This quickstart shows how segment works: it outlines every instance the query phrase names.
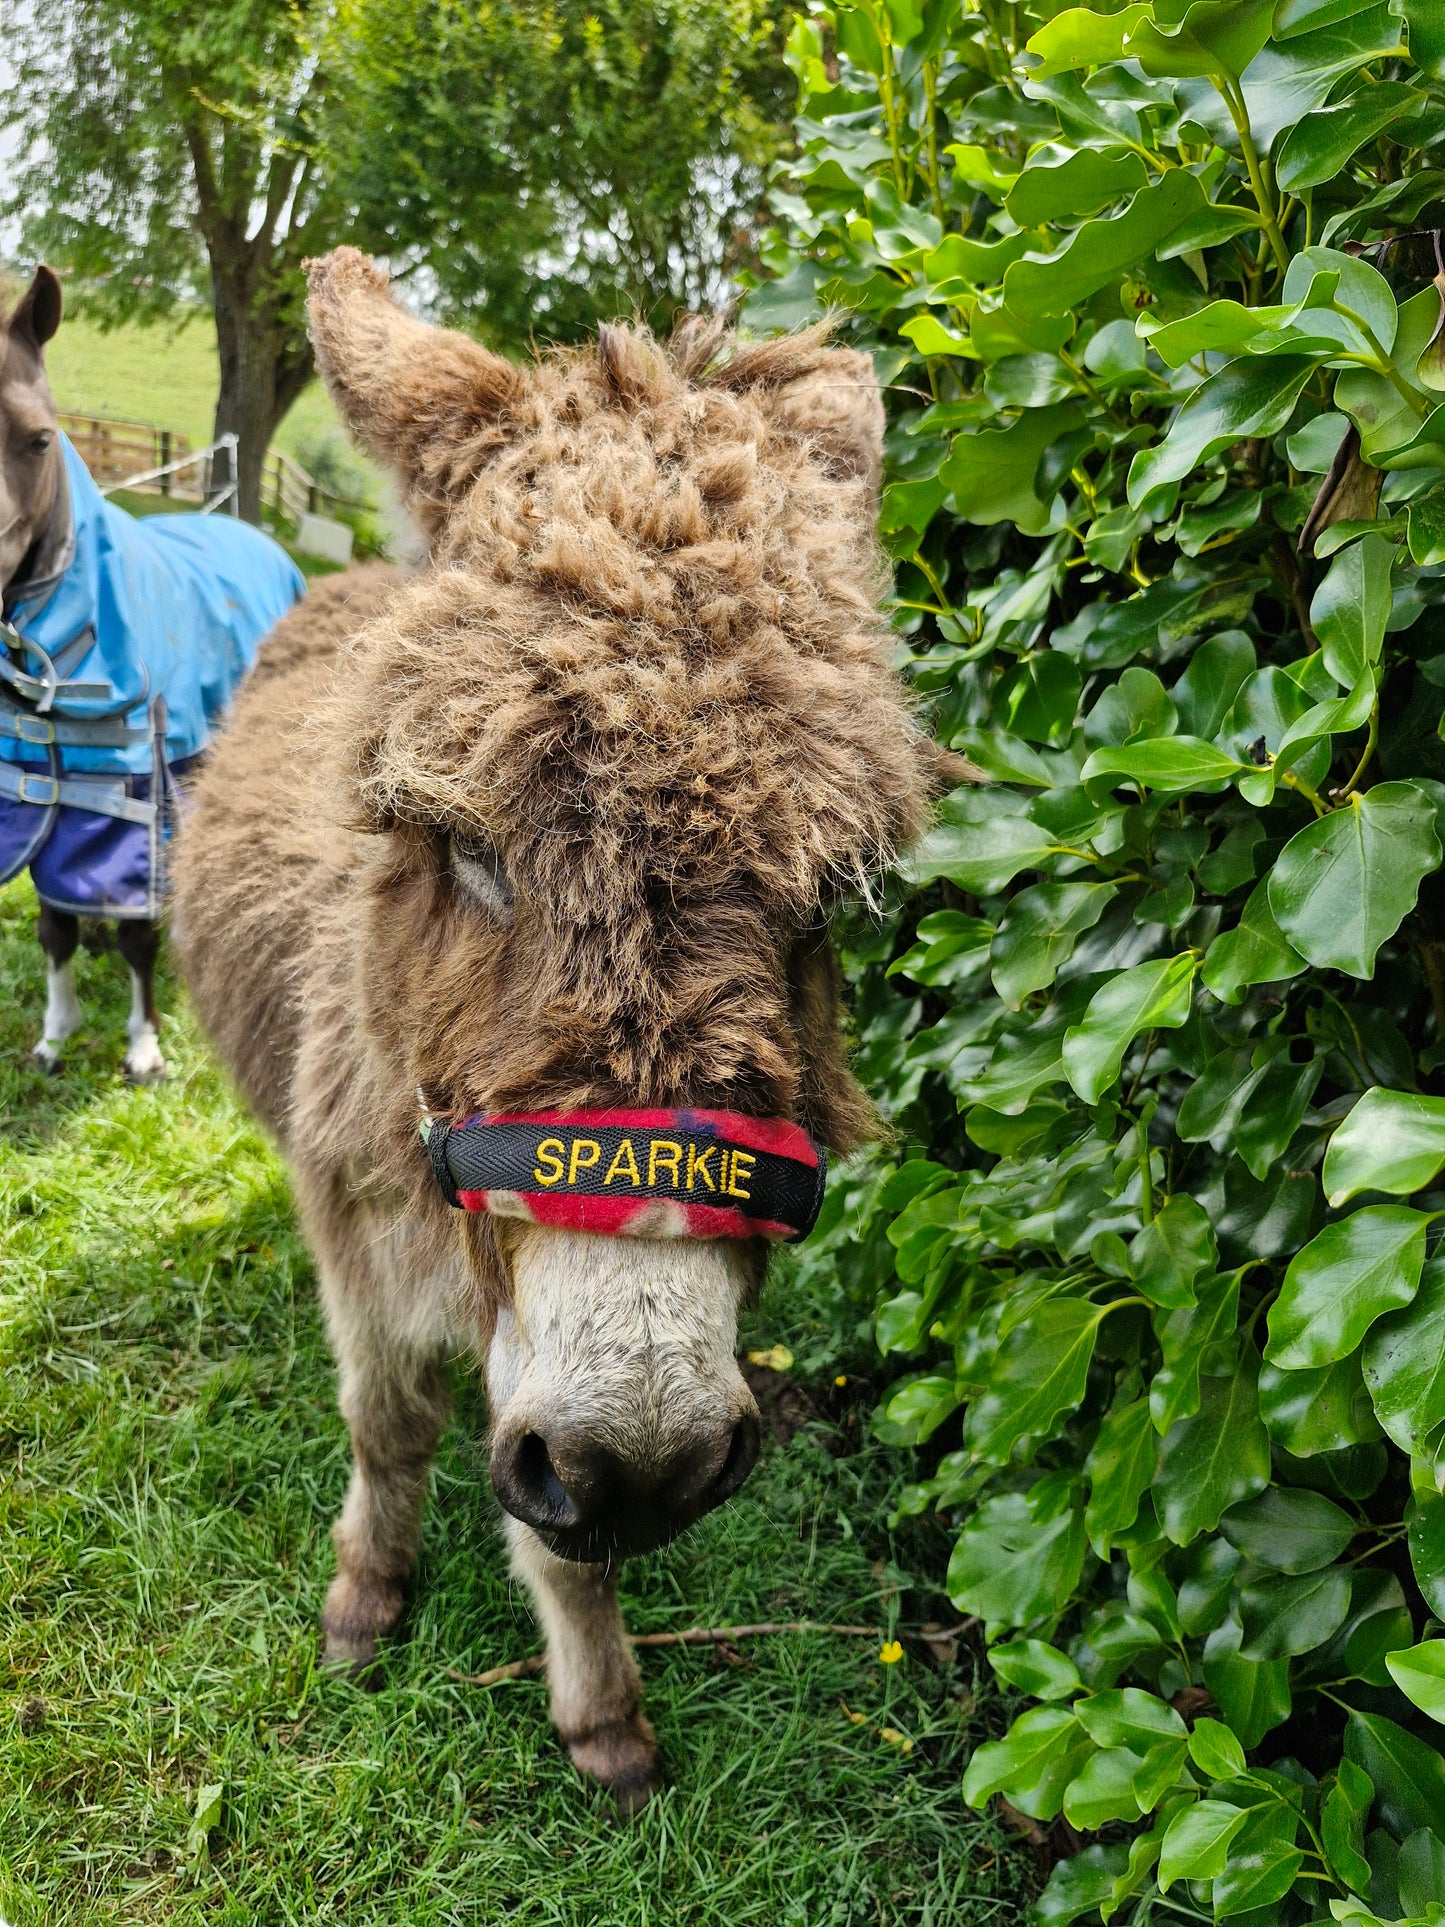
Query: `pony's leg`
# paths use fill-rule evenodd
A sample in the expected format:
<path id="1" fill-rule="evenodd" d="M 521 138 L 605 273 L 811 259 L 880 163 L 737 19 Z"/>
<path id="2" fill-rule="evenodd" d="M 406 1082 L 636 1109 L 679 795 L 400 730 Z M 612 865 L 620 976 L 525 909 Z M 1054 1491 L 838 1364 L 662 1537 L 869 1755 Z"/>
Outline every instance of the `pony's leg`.
<path id="1" fill-rule="evenodd" d="M 158 1033 L 160 1020 L 154 998 L 154 975 L 159 946 L 159 927 L 147 919 L 122 919 L 117 926 L 117 946 L 131 973 L 131 1008 L 128 1023 L 129 1046 L 122 1063 L 127 1081 L 140 1085 L 157 1083 L 165 1076 L 166 1066 L 159 1046 Z"/>
<path id="2" fill-rule="evenodd" d="M 510 1518 L 505 1523 L 511 1547 L 513 1570 L 531 1592 L 544 1635 L 552 1719 L 577 1769 L 607 1787 L 622 1812 L 630 1816 L 646 1804 L 660 1777 L 654 1731 L 641 1709 L 642 1682 L 617 1602 L 617 1568 L 566 1561 L 552 1554 L 532 1529 Z"/>
<path id="3" fill-rule="evenodd" d="M 37 932 L 47 960 L 47 997 L 41 1039 L 32 1051 L 38 1066 L 53 1076 L 59 1072 L 64 1043 L 79 1026 L 83 1015 L 75 985 L 74 956 L 79 940 L 79 918 L 53 909 L 41 902 Z"/>

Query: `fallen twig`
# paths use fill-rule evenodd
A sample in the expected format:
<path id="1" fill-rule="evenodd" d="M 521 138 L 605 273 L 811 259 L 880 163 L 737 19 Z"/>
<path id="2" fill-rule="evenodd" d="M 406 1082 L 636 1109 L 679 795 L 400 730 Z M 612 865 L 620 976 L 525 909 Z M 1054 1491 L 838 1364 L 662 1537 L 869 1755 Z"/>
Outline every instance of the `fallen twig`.
<path id="1" fill-rule="evenodd" d="M 890 1636 L 879 1627 L 803 1620 L 784 1622 L 768 1622 L 712 1628 L 699 1627 L 627 1636 L 636 1649 L 699 1645 L 723 1645 L 743 1639 L 785 1634 L 819 1634 L 884 1641 Z M 535 1676 L 544 1669 L 545 1655 L 538 1653 L 469 1675 L 450 1668 L 444 1669 L 446 1677 L 465 1685 L 487 1687 L 506 1681 Z M 912 1640 L 924 1645 L 937 1655 L 940 1639 L 939 1628 L 923 1631 L 898 1630 L 893 1637 Z M 967 1620 L 955 1630 L 961 1632 L 976 1622 Z"/>

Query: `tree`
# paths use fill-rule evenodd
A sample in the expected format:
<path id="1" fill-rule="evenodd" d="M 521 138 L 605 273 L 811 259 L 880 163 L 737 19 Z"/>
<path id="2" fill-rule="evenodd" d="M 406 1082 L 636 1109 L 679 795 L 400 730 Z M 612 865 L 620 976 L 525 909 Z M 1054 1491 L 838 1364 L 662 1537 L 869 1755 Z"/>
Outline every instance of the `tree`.
<path id="1" fill-rule="evenodd" d="M 679 308 L 710 305 L 725 296 L 730 273 L 748 255 L 766 167 L 785 142 L 781 0 L 420 0 L 408 9 L 390 0 L 347 0 L 338 13 L 336 56 L 348 75 L 346 120 L 331 137 L 347 149 L 362 223 L 388 226 L 399 255 L 424 265 L 441 307 L 472 322 L 498 346 L 576 337 L 607 315 L 633 311 L 664 327 Z"/>
<path id="2" fill-rule="evenodd" d="M 98 311 L 114 319 L 156 316 L 204 292 L 214 309 L 221 375 L 214 432 L 239 434 L 239 509 L 251 521 L 259 516 L 261 467 L 271 434 L 314 370 L 302 310 L 300 262 L 355 231 L 350 207 L 318 137 L 328 107 L 331 69 L 318 55 L 311 35 L 323 8 L 300 0 L 245 0 L 178 9 L 166 0 L 58 0 L 31 9 L 20 25 L 17 83 L 0 113 L 19 134 L 21 149 L 7 208 L 22 217 L 24 244 L 75 269 Z"/>

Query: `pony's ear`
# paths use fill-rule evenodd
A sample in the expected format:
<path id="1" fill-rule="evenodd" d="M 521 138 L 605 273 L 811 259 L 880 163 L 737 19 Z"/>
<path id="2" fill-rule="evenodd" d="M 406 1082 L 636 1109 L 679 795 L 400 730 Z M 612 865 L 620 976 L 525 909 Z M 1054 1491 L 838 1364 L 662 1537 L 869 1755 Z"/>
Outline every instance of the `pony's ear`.
<path id="1" fill-rule="evenodd" d="M 389 295 L 387 275 L 367 256 L 352 247 L 342 247 L 307 263 L 310 331 L 321 373 L 343 419 L 366 449 L 397 473 L 413 509 L 436 531 L 452 503 L 469 487 L 500 438 L 499 419 L 526 391 L 526 377 L 520 369 L 461 333 L 424 324 L 405 313 Z"/>
<path id="2" fill-rule="evenodd" d="M 50 267 L 41 263 L 36 269 L 30 286 L 10 317 L 8 326 L 10 338 L 25 341 L 38 353 L 55 334 L 60 324 L 63 307 L 62 287 L 58 277 Z"/>

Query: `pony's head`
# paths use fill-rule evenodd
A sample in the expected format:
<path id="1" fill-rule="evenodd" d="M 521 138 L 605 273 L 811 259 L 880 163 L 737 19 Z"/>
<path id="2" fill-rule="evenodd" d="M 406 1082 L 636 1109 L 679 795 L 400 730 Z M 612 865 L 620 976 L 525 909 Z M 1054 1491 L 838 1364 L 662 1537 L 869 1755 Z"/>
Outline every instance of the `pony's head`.
<path id="1" fill-rule="evenodd" d="M 56 411 L 44 368 L 43 348 L 57 331 L 63 310 L 60 282 L 51 268 L 42 265 L 8 319 L 0 319 L 0 590 L 31 572 L 30 562 L 53 517 L 62 472 Z"/>

